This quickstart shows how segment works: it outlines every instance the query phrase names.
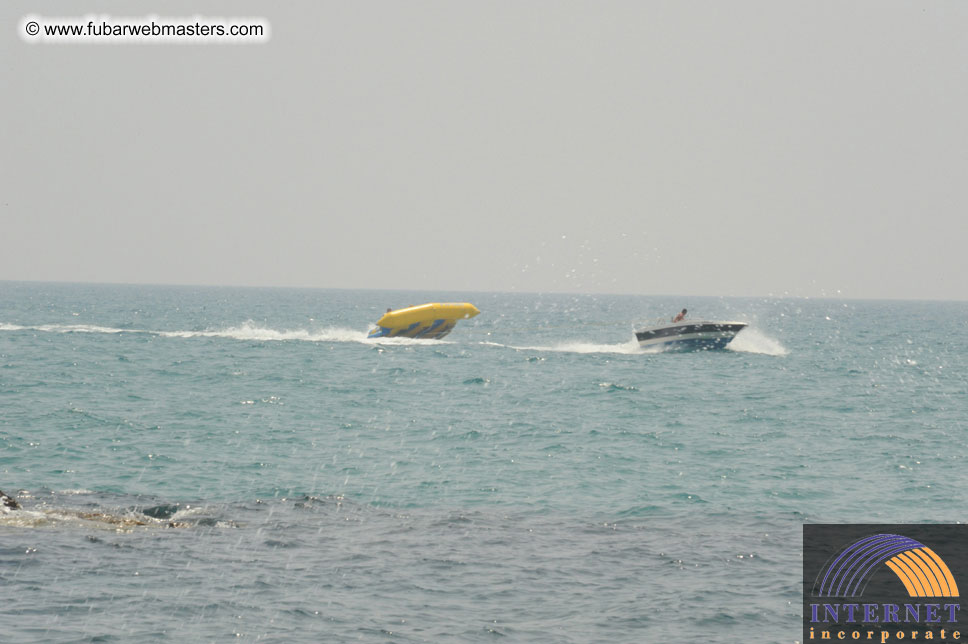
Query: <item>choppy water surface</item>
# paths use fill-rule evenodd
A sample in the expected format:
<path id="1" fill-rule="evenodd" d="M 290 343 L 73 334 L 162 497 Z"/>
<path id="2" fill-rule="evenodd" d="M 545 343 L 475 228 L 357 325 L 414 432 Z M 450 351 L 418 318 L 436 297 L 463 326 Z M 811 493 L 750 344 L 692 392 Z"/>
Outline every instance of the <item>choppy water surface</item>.
<path id="1" fill-rule="evenodd" d="M 801 524 L 806 521 L 963 521 L 968 395 L 968 303 L 945 303 L 236 289 L 0 283 L 0 488 L 18 498 L 24 509 L 0 515 L 0 584 L 5 636 L 16 642 L 219 640 L 408 642 L 475 641 L 569 642 L 622 641 L 793 642 L 800 635 Z M 633 342 L 633 325 L 670 315 L 685 306 L 697 317 L 746 320 L 751 324 L 726 352 L 645 353 Z M 472 301 L 483 312 L 442 341 L 366 341 L 367 328 L 385 310 L 428 301 Z"/>

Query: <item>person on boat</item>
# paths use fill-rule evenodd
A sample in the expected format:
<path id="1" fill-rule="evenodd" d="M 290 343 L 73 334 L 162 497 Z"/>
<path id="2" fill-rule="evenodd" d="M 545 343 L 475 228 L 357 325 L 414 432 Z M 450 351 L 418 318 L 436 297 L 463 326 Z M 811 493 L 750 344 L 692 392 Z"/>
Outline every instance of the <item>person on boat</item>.
<path id="1" fill-rule="evenodd" d="M 673 323 L 677 323 L 683 321 L 685 318 L 687 313 L 687 309 L 684 308 L 680 313 L 675 316 L 672 320 Z"/>

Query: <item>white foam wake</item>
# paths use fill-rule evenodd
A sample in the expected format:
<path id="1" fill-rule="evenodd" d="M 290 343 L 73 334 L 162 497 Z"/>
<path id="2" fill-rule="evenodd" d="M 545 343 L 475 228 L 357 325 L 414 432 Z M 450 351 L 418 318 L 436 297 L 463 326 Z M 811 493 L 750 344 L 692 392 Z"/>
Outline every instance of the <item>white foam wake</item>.
<path id="1" fill-rule="evenodd" d="M 32 331 L 50 333 L 146 334 L 167 338 L 221 338 L 245 341 L 269 342 L 282 341 L 331 342 L 354 342 L 385 345 L 410 345 L 441 344 L 440 340 L 406 338 L 401 337 L 368 339 L 367 332 L 348 328 L 330 327 L 316 330 L 302 329 L 292 329 L 280 330 L 262 326 L 250 320 L 240 325 L 219 329 L 166 331 L 155 331 L 143 329 L 127 329 L 78 324 L 50 324 L 29 326 L 0 323 L 0 331 Z"/>
<path id="2" fill-rule="evenodd" d="M 58 333 L 108 333 L 113 334 L 131 332 L 144 332 L 128 329 L 121 329 L 91 325 L 78 324 L 64 325 L 55 324 L 28 326 L 24 326 L 12 324 L 0 323 L 0 331 L 22 331 L 26 330 L 43 332 Z"/>
<path id="3" fill-rule="evenodd" d="M 354 342 L 366 340 L 366 332 L 345 328 L 333 327 L 312 331 L 305 329 L 299 329 L 279 330 L 261 326 L 251 321 L 247 321 L 241 325 L 222 329 L 195 331 L 170 331 L 152 332 L 161 337 L 178 338 L 222 338 L 246 341 L 295 341 L 318 342 Z"/>
<path id="4" fill-rule="evenodd" d="M 618 354 L 629 355 L 653 353 L 657 353 L 658 351 L 644 349 L 639 346 L 637 341 L 633 339 L 627 342 L 615 344 L 602 344 L 577 341 L 567 342 L 549 346 L 518 346 L 487 342 L 481 344 L 508 348 L 519 351 L 534 351 L 588 354 Z"/>
<path id="5" fill-rule="evenodd" d="M 762 354 L 776 356 L 786 356 L 789 352 L 779 341 L 754 328 L 747 327 L 743 330 L 727 345 L 727 349 L 732 351 L 741 352 Z"/>
<path id="6" fill-rule="evenodd" d="M 156 332 L 161 337 L 185 338 L 204 337 L 222 338 L 246 341 L 294 341 L 317 342 L 356 342 L 369 344 L 398 345 L 440 344 L 440 340 L 406 338 L 402 337 L 369 339 L 367 332 L 347 328 L 331 327 L 312 331 L 305 329 L 278 330 L 258 325 L 251 320 L 241 325 L 220 330 L 190 331 Z"/>

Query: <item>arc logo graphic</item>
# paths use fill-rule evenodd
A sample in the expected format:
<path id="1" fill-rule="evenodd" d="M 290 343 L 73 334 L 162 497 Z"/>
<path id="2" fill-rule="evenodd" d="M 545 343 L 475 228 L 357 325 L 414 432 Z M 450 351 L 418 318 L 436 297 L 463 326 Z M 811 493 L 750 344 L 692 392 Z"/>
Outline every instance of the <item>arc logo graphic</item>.
<path id="1" fill-rule="evenodd" d="M 961 608 L 959 582 L 963 584 L 968 576 L 968 524 L 803 524 L 803 641 L 807 644 L 826 640 L 888 643 L 931 642 L 962 642 Z"/>
<path id="2" fill-rule="evenodd" d="M 958 586 L 949 568 L 938 554 L 917 540 L 897 534 L 876 534 L 858 540 L 845 547 L 831 559 L 818 575 L 812 593 L 814 597 L 860 597 L 871 578 L 883 564 L 897 576 L 910 597 L 959 597 Z"/>

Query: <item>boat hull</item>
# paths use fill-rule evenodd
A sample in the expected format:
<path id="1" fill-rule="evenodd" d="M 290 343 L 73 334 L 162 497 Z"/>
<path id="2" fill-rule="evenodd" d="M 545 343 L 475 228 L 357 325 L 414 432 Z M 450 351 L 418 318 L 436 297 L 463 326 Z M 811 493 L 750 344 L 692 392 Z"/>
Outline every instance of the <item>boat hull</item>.
<path id="1" fill-rule="evenodd" d="M 684 322 L 670 325 L 639 330 L 634 332 L 641 348 L 654 348 L 666 351 L 691 351 L 724 349 L 747 324 L 740 322 L 704 322 Z"/>

